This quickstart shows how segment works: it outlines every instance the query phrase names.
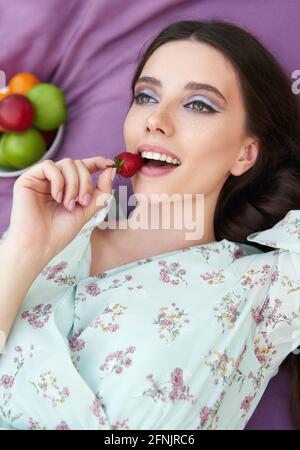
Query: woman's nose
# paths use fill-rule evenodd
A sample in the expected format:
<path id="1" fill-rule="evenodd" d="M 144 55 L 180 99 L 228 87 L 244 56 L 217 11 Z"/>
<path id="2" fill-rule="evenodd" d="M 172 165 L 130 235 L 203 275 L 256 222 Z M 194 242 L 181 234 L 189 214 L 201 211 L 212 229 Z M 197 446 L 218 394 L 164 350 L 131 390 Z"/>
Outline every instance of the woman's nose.
<path id="1" fill-rule="evenodd" d="M 146 124 L 147 131 L 153 132 L 160 131 L 164 133 L 165 134 L 170 135 L 173 131 L 173 125 L 172 125 L 170 117 L 167 117 L 167 115 L 157 111 L 149 115 L 147 119 Z"/>

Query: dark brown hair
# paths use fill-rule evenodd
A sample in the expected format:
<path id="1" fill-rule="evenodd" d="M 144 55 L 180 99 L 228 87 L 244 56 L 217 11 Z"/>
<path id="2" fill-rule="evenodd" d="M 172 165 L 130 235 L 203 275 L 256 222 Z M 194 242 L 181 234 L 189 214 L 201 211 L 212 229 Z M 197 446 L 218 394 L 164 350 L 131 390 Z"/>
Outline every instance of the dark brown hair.
<path id="1" fill-rule="evenodd" d="M 225 239 L 253 246 L 264 252 L 272 250 L 272 248 L 247 241 L 246 237 L 251 233 L 272 227 L 292 209 L 300 209 L 300 106 L 297 98 L 292 92 L 290 80 L 282 67 L 269 51 L 249 32 L 231 23 L 219 20 L 207 20 L 203 21 L 183 20 L 168 25 L 156 36 L 143 54 L 133 77 L 131 87 L 133 100 L 135 84 L 141 73 L 145 64 L 154 51 L 167 42 L 183 40 L 190 40 L 210 45 L 221 52 L 231 63 L 239 78 L 246 115 L 246 131 L 249 135 L 257 138 L 260 144 L 258 157 L 254 166 L 240 176 L 229 176 L 220 193 L 216 207 L 214 219 L 214 228 L 216 240 Z M 291 353 L 285 360 L 283 366 L 289 369 L 292 375 L 291 412 L 292 420 L 296 429 L 300 429 L 300 420 L 298 415 L 300 384 L 300 356 Z"/>

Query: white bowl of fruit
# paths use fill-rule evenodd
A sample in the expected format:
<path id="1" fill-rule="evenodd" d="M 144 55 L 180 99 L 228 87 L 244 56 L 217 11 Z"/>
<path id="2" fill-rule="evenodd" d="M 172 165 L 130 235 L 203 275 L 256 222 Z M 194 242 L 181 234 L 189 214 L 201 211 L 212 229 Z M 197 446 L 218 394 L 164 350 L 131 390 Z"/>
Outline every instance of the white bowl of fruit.
<path id="1" fill-rule="evenodd" d="M 46 159 L 51 159 L 58 149 L 62 139 L 64 126 L 67 116 L 67 109 L 63 92 L 54 84 L 40 82 L 32 73 L 17 73 L 10 81 L 7 87 L 0 92 L 0 177 L 17 177 L 33 165 Z"/>

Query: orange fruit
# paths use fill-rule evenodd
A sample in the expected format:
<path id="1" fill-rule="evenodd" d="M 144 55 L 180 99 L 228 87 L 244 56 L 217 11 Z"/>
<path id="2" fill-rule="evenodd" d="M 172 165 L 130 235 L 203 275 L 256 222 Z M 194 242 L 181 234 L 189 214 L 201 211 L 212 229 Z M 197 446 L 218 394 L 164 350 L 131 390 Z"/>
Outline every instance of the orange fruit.
<path id="1" fill-rule="evenodd" d="M 0 92 L 0 100 L 1 100 L 8 96 L 10 94 L 7 92 Z"/>
<path id="2" fill-rule="evenodd" d="M 21 72 L 23 73 L 18 73 L 13 76 L 10 80 L 8 86 L 10 95 L 11 94 L 16 94 L 14 93 L 25 95 L 35 86 L 39 84 L 40 84 L 40 80 L 33 74 L 28 72 Z"/>

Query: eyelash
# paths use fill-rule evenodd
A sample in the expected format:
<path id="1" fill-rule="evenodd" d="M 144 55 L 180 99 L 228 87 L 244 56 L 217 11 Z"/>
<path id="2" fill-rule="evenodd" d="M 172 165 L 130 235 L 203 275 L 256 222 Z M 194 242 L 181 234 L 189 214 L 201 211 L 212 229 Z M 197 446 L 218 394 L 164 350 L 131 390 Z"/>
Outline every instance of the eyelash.
<path id="1" fill-rule="evenodd" d="M 219 112 L 212 107 L 204 102 L 200 100 L 193 100 L 186 105 L 189 105 L 195 103 L 201 104 L 202 105 L 207 109 L 206 113 L 212 113 Z M 147 97 L 148 98 L 154 98 L 143 92 L 133 96 L 133 99 L 135 103 L 140 105 L 143 104 L 148 103 L 146 102 L 138 103 L 138 99 L 141 98 L 142 95 Z M 203 111 L 204 110 L 199 110 L 193 109 L 191 110 L 197 113 L 202 113 Z"/>

